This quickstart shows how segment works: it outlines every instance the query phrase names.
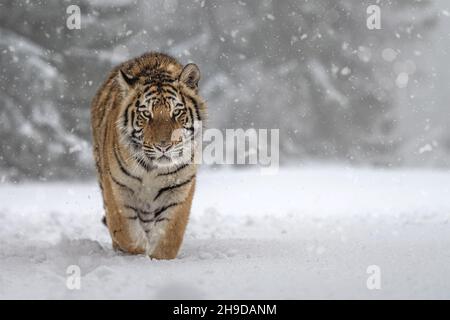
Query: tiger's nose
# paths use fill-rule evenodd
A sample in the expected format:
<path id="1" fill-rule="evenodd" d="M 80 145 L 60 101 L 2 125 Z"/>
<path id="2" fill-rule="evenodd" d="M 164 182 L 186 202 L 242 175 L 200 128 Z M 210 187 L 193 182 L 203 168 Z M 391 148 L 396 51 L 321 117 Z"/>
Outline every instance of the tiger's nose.
<path id="1" fill-rule="evenodd" d="M 165 152 L 169 150 L 172 145 L 170 142 L 165 141 L 161 141 L 161 142 L 155 145 L 155 148 L 162 152 Z"/>

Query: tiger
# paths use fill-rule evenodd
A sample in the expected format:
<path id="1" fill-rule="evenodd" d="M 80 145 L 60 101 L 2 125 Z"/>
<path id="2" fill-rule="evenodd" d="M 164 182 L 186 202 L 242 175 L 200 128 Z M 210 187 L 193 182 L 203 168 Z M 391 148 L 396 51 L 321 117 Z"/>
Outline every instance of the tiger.
<path id="1" fill-rule="evenodd" d="M 91 123 L 94 159 L 105 212 L 104 222 L 108 229 L 113 249 L 130 254 L 144 254 L 155 259 L 173 259 L 177 257 L 184 235 L 189 217 L 196 184 L 197 164 L 193 161 L 195 132 L 195 124 L 202 123 L 206 117 L 206 103 L 199 93 L 200 70 L 196 64 L 190 62 L 184 66 L 173 57 L 163 53 L 149 52 L 114 67 L 93 98 L 91 106 Z"/>

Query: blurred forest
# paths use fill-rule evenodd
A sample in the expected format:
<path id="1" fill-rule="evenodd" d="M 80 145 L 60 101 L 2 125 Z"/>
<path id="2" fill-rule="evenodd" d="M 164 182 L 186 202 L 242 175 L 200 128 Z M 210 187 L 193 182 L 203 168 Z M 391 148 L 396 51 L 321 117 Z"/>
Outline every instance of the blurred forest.
<path id="1" fill-rule="evenodd" d="M 68 179 L 90 177 L 93 173 L 90 138 L 89 102 L 113 65 L 148 51 L 161 51 L 174 55 L 183 63 L 196 62 L 202 72 L 201 93 L 209 101 L 209 128 L 280 128 L 281 164 L 298 165 L 305 161 L 343 162 L 357 165 L 449 167 L 450 129 L 442 119 L 448 118 L 448 108 L 437 108 L 432 97 L 426 96 L 438 71 L 427 67 L 427 51 L 432 50 L 433 35 L 442 18 L 448 18 L 448 12 L 439 10 L 432 0 L 363 1 L 339 0 L 220 1 L 216 0 L 187 1 L 171 0 L 15 1 L 0 0 L 0 139 L 0 179 Z M 369 30 L 366 26 L 367 6 L 377 3 L 381 6 L 382 30 Z M 66 26 L 66 8 L 74 3 L 81 8 L 81 30 L 69 30 Z"/>

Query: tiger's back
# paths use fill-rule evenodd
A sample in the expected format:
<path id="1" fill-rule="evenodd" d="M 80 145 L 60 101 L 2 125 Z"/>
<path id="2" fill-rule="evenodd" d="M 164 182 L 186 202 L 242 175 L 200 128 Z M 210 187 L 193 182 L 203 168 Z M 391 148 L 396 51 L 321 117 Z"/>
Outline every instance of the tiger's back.
<path id="1" fill-rule="evenodd" d="M 195 136 L 194 123 L 204 120 L 207 106 L 198 94 L 199 71 L 197 65 L 189 64 L 183 68 L 173 57 L 158 53 L 149 53 L 128 61 L 113 69 L 105 82 L 98 91 L 92 102 L 91 117 L 95 161 L 106 214 L 106 222 L 115 248 L 131 253 L 145 253 L 155 258 L 168 259 L 175 257 L 181 244 L 188 219 L 195 187 L 196 167 L 192 160 L 193 149 L 193 140 Z"/>

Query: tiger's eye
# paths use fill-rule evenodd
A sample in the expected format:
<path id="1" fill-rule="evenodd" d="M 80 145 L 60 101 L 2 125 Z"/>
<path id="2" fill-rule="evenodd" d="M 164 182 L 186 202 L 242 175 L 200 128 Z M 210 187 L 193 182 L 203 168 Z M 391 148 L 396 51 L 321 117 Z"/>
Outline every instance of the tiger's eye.
<path id="1" fill-rule="evenodd" d="M 147 118 L 150 118 L 151 114 L 150 115 L 150 111 L 146 110 L 142 112 L 143 116 Z"/>

